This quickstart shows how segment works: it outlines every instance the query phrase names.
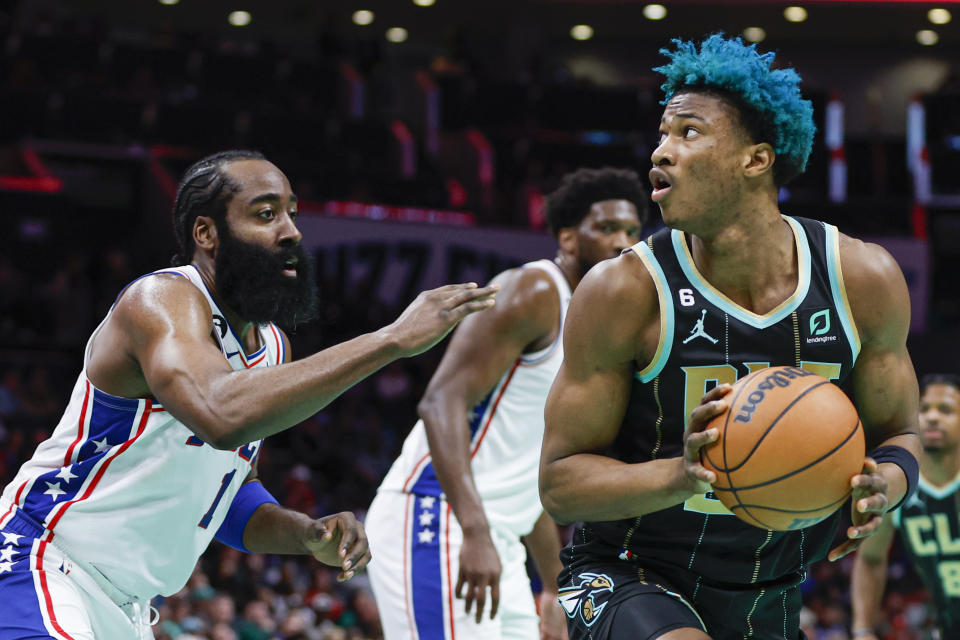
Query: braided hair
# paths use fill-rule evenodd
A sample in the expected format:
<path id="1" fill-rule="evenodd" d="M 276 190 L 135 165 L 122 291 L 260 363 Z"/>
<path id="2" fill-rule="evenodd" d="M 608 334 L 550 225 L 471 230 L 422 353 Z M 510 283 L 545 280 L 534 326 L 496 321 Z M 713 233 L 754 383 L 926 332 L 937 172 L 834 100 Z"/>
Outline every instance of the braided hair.
<path id="1" fill-rule="evenodd" d="M 193 227 L 198 216 L 209 216 L 220 222 L 224 219 L 228 200 L 239 191 L 240 186 L 230 179 L 224 170 L 229 163 L 240 160 L 265 160 L 264 155 L 256 151 L 242 150 L 227 150 L 205 157 L 191 165 L 186 171 L 178 186 L 173 208 L 173 223 L 178 252 L 172 259 L 173 266 L 188 264 L 191 260 L 194 252 Z"/>

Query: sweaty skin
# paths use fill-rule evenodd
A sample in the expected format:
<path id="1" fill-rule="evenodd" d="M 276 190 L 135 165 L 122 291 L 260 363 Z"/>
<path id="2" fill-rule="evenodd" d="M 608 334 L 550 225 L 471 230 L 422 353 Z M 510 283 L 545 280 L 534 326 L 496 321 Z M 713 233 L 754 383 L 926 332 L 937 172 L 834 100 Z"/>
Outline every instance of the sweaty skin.
<path id="1" fill-rule="evenodd" d="M 699 448 L 717 439 L 716 429 L 703 430 L 708 421 L 726 409 L 730 384 L 709 391 L 690 417 L 682 457 L 629 464 L 596 453 L 615 440 L 627 406 L 632 375 L 653 361 L 660 333 L 660 310 L 655 284 L 638 257 L 629 253 L 598 265 L 583 279 L 570 305 L 564 339 L 565 359 L 548 398 L 540 482 L 543 504 L 558 522 L 614 520 L 653 513 L 709 490 L 715 476 L 699 463 Z M 777 190 L 772 180 L 773 150 L 768 143 L 753 144 L 743 132 L 732 109 L 715 96 L 690 92 L 675 95 L 666 106 L 660 129 L 660 143 L 652 155 L 653 200 L 659 204 L 666 224 L 689 234 L 694 262 L 702 275 L 733 302 L 757 314 L 765 314 L 789 297 L 797 287 L 798 271 L 794 238 L 777 207 Z M 886 443 L 902 446 L 917 455 L 917 382 L 905 344 L 909 325 L 909 298 L 903 275 L 889 254 L 879 247 L 841 235 L 840 254 L 843 276 L 863 347 L 851 375 L 856 404 L 865 429 L 868 450 Z M 862 473 L 851 478 L 853 526 L 847 530 L 848 539 L 830 552 L 831 561 L 850 552 L 876 531 L 886 510 L 904 496 L 907 480 L 898 465 L 867 462 Z"/>
<path id="2" fill-rule="evenodd" d="M 219 449 L 231 449 L 282 431 L 313 415 L 351 386 L 395 359 L 417 354 L 436 344 L 466 315 L 493 307 L 497 285 L 479 288 L 474 284 L 450 285 L 420 294 L 393 324 L 302 359 L 272 367 L 233 371 L 215 342 L 211 309 L 202 293 L 186 279 L 173 275 L 158 275 L 139 279 L 126 290 L 92 340 L 87 373 L 94 386 L 113 395 L 133 398 L 152 397 L 207 444 Z M 362 527 L 353 515 L 345 512 L 317 519 L 271 504 L 263 504 L 253 513 L 243 532 L 244 545 L 256 552 L 309 554 L 326 563 L 342 567 L 340 579 L 348 579 L 371 559 Z M 235 239 L 273 251 L 302 240 L 296 225 L 297 200 L 284 173 L 266 160 L 236 160 L 224 169 L 240 188 L 227 204 L 226 221 Z M 224 304 L 217 293 L 214 267 L 219 240 L 214 219 L 199 215 L 192 231 L 196 249 L 192 261 L 250 355 L 261 347 L 255 327 Z M 290 354 L 289 340 L 283 334 L 285 353 Z M 253 469 L 245 482 L 257 479 Z"/>

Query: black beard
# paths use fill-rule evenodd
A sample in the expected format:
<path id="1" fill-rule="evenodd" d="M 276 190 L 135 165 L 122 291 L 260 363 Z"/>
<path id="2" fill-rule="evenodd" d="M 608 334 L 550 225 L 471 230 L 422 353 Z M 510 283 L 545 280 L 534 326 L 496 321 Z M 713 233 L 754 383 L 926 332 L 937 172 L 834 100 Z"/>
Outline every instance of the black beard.
<path id="1" fill-rule="evenodd" d="M 226 223 L 216 225 L 220 241 L 215 261 L 215 279 L 217 291 L 226 305 L 244 320 L 259 325 L 273 322 L 285 330 L 292 330 L 316 316 L 318 304 L 313 256 L 298 244 L 283 248 L 275 252 L 241 241 L 231 234 Z M 296 279 L 283 274 L 287 260 L 292 257 L 298 258 Z"/>

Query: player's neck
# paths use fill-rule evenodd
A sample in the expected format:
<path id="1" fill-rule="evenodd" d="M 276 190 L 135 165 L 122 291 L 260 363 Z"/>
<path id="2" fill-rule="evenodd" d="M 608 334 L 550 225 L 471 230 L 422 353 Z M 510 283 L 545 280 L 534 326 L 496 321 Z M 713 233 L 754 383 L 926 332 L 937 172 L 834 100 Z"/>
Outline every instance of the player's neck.
<path id="1" fill-rule="evenodd" d="M 695 266 L 707 281 L 739 305 L 756 313 L 766 313 L 792 294 L 797 285 L 798 275 L 796 240 L 790 225 L 777 213 L 751 217 L 722 228 L 709 235 L 688 235 L 688 243 Z"/>
<path id="2" fill-rule="evenodd" d="M 954 448 L 949 450 L 937 451 L 922 451 L 919 461 L 924 478 L 936 486 L 944 486 L 953 481 L 960 473 L 960 448 Z"/>
<path id="3" fill-rule="evenodd" d="M 581 278 L 580 264 L 574 257 L 570 255 L 558 250 L 557 254 L 553 261 L 560 269 L 568 283 L 572 292 L 576 288 Z"/>

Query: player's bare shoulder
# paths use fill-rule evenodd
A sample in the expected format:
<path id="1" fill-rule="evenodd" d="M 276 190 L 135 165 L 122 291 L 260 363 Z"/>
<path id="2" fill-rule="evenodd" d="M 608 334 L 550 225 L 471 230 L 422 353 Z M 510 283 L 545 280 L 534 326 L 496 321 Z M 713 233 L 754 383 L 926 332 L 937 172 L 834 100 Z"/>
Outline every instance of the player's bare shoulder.
<path id="1" fill-rule="evenodd" d="M 544 269 L 526 266 L 507 270 L 497 275 L 490 283 L 500 285 L 496 306 L 491 311 L 475 316 L 476 321 L 492 320 L 496 318 L 509 319 L 514 322 L 522 322 L 548 329 L 559 325 L 560 303 L 556 284 L 553 279 Z M 489 319 L 483 317 L 490 313 Z"/>
<path id="2" fill-rule="evenodd" d="M 619 256 L 599 262 L 586 274 L 578 287 L 576 294 L 582 297 L 588 294 L 580 291 L 589 292 L 589 296 L 601 295 L 616 299 L 623 298 L 623 302 L 628 303 L 639 293 L 656 292 L 655 284 L 646 267 L 634 251 L 626 251 Z"/>
<path id="3" fill-rule="evenodd" d="M 134 282 L 121 294 L 107 323 L 115 323 L 120 327 L 135 334 L 149 334 L 152 329 L 162 329 L 164 325 L 175 322 L 181 330 L 185 325 L 202 329 L 205 335 L 212 329 L 212 313 L 209 303 L 197 287 L 187 278 L 171 273 L 160 273 L 144 277 Z"/>
<path id="4" fill-rule="evenodd" d="M 206 299 L 196 286 L 186 278 L 175 274 L 165 273 L 141 278 L 131 284 L 123 291 L 103 324 L 95 333 L 91 342 L 88 375 L 95 386 L 107 392 L 129 397 L 137 397 L 147 392 L 137 354 L 150 349 L 150 345 L 162 337 L 176 335 L 187 339 L 208 340 L 213 328 L 211 308 Z"/>
<path id="5" fill-rule="evenodd" d="M 909 325 L 910 309 L 909 294 L 905 279 L 899 266 L 889 252 L 880 245 L 863 241 L 840 233 L 839 248 L 843 283 L 858 327 L 869 336 L 877 331 L 882 331 L 885 327 Z"/>
<path id="6" fill-rule="evenodd" d="M 588 332 L 597 334 L 590 340 L 592 348 L 604 348 L 609 346 L 622 356 L 630 353 L 630 358 L 642 364 L 655 353 L 659 337 L 659 303 L 656 285 L 646 266 L 632 250 L 621 255 L 598 263 L 585 276 L 574 293 L 567 318 L 568 332 Z"/>

